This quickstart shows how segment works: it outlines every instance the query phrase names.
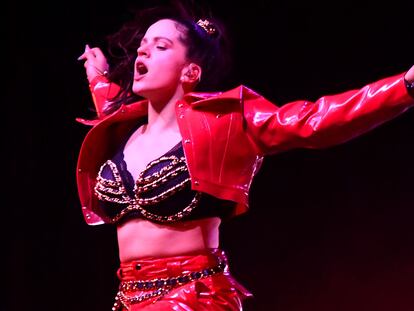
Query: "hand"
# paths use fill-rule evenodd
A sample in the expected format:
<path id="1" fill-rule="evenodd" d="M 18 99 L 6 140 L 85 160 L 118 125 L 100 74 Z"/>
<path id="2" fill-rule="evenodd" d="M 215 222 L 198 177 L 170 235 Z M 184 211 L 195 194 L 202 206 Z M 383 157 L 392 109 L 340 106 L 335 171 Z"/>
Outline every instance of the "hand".
<path id="1" fill-rule="evenodd" d="M 406 73 L 404 79 L 405 77 L 405 80 L 409 83 L 414 83 L 414 66 L 412 66 Z"/>
<path id="2" fill-rule="evenodd" d="M 94 47 L 96 48 L 91 48 L 86 44 L 84 53 L 77 60 L 85 60 L 84 64 L 88 81 L 90 82 L 97 76 L 106 75 L 109 69 L 109 66 L 105 56 L 100 48 Z"/>

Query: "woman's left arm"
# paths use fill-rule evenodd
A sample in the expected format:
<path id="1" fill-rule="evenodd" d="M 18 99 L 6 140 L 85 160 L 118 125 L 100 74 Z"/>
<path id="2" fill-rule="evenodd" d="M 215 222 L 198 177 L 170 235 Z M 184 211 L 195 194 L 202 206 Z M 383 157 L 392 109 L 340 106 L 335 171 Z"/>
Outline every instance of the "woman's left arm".
<path id="1" fill-rule="evenodd" d="M 396 117 L 414 105 L 414 97 L 409 88 L 409 84 L 414 81 L 414 66 L 407 72 L 376 81 L 356 90 L 352 90 L 335 95 L 324 96 L 313 102 L 302 100 L 289 103 L 279 107 L 260 96 L 245 101 L 244 108 L 244 114 L 247 121 L 247 130 L 256 144 L 260 153 L 265 154 L 276 153 L 296 148 L 324 148 L 343 143 L 372 129 Z"/>
<path id="2" fill-rule="evenodd" d="M 407 88 L 409 93 L 414 97 L 414 66 L 412 66 L 407 72 L 404 77 L 406 85 Z"/>

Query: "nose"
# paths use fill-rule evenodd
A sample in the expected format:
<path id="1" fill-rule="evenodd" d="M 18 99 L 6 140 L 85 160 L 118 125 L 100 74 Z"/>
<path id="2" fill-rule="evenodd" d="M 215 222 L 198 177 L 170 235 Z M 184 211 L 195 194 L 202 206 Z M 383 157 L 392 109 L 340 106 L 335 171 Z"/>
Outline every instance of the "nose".
<path id="1" fill-rule="evenodd" d="M 149 50 L 147 45 L 141 45 L 137 50 L 137 55 L 142 57 L 143 56 L 148 57 L 149 55 Z"/>

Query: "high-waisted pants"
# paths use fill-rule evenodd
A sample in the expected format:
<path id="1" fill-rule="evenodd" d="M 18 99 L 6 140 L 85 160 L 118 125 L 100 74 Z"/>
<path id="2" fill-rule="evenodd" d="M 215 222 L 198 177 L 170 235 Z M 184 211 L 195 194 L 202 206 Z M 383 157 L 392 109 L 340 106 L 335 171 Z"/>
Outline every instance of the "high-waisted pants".
<path id="1" fill-rule="evenodd" d="M 127 310 L 134 311 L 140 310 L 145 311 L 163 310 L 186 311 L 238 311 L 242 310 L 242 303 L 245 298 L 252 296 L 249 292 L 230 275 L 227 257 L 221 249 L 211 249 L 192 255 L 157 258 L 148 258 L 122 263 L 117 273 L 120 283 L 113 308 L 114 311 L 123 311 Z"/>

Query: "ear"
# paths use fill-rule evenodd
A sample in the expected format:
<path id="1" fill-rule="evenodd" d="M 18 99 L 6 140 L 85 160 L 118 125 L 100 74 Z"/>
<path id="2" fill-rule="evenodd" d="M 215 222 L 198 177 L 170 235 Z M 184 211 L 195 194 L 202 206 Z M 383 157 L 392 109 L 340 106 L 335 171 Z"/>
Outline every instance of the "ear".
<path id="1" fill-rule="evenodd" d="M 200 66 L 194 63 L 191 63 L 184 67 L 182 71 L 181 82 L 191 84 L 191 85 L 195 84 L 200 81 L 201 77 L 202 70 Z"/>

